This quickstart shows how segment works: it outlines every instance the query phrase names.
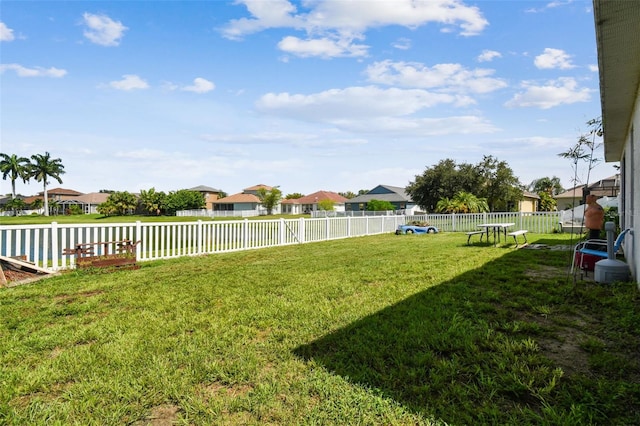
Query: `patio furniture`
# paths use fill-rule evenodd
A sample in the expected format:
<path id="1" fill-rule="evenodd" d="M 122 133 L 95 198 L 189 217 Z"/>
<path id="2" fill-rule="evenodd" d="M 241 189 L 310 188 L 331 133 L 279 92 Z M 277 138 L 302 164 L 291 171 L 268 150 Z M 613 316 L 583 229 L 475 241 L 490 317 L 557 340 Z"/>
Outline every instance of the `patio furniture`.
<path id="1" fill-rule="evenodd" d="M 484 232 L 486 232 L 487 237 L 487 241 L 489 241 L 489 234 L 490 230 L 493 230 L 493 237 L 494 247 L 500 240 L 500 236 L 503 232 L 506 242 L 508 228 L 509 228 L 515 225 L 515 223 L 487 223 L 483 224 L 476 225 L 480 228 L 484 228 Z"/>
<path id="2" fill-rule="evenodd" d="M 526 238 L 526 233 L 529 231 L 527 230 L 519 230 L 511 232 L 510 232 L 506 235 L 510 236 L 514 236 L 513 237 L 517 248 L 519 244 L 518 243 L 517 236 L 522 235 L 524 239 L 524 244 L 528 244 L 528 242 Z"/>
<path id="3" fill-rule="evenodd" d="M 571 269 L 572 274 L 577 264 L 580 269 L 587 270 L 593 270 L 591 263 L 595 263 L 595 261 L 608 258 L 607 244 L 607 240 L 599 239 L 591 239 L 575 244 Z M 613 245 L 613 256 L 615 257 L 619 252 L 622 246 L 622 244 L 627 233 L 632 232 L 632 230 L 628 228 L 621 232 L 616 239 Z"/>

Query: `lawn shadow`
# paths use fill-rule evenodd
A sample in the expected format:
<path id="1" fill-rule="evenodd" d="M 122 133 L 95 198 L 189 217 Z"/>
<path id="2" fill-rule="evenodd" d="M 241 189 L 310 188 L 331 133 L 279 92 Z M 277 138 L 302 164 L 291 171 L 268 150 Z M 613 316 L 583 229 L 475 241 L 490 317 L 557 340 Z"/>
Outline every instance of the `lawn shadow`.
<path id="1" fill-rule="evenodd" d="M 545 410 L 544 387 L 552 388 L 559 375 L 557 362 L 565 362 L 564 371 L 569 371 L 572 363 L 586 360 L 578 344 L 565 346 L 572 354 L 562 353 L 562 345 L 551 343 L 558 327 L 548 319 L 548 307 L 564 300 L 571 287 L 565 282 L 566 252 L 540 248 L 512 250 L 498 259 L 408 298 L 294 350 L 296 355 L 310 362 L 316 363 L 354 383 L 378 390 L 413 411 L 454 424 L 501 424 L 518 421 L 528 424 Z M 554 358 L 545 353 L 545 346 L 559 352 Z M 536 241 L 540 244 L 555 245 L 557 241 Z M 564 334 L 557 339 L 568 339 Z"/>

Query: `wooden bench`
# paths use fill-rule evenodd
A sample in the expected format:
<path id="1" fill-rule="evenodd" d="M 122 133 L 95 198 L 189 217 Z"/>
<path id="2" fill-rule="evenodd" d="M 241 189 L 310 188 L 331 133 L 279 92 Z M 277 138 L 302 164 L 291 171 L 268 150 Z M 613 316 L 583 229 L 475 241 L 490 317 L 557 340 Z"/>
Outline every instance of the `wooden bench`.
<path id="1" fill-rule="evenodd" d="M 91 268 L 107 268 L 130 269 L 137 269 L 140 267 L 136 263 L 136 247 L 139 242 L 134 243 L 129 240 L 76 244 L 74 248 L 64 249 L 63 255 L 76 255 L 76 267 L 80 269 Z"/>
<path id="2" fill-rule="evenodd" d="M 511 232 L 510 231 L 507 235 L 513 237 L 517 248 L 519 244 L 518 245 L 517 236 L 522 235 L 524 239 L 524 243 L 527 244 L 528 244 L 528 242 L 526 238 L 526 233 L 529 231 L 527 230 L 519 230 Z"/>
<path id="3" fill-rule="evenodd" d="M 468 237 L 467 241 L 467 245 L 470 245 L 470 241 L 472 236 L 476 235 L 480 235 L 480 242 L 482 242 L 483 234 L 484 236 L 485 232 L 484 230 L 478 230 L 480 231 L 475 231 L 467 232 L 466 234 Z"/>

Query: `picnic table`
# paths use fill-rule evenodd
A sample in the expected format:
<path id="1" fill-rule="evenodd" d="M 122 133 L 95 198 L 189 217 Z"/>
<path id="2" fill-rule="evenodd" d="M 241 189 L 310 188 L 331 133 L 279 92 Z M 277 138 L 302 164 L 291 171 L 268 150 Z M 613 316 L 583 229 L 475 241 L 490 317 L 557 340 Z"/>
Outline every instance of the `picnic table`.
<path id="1" fill-rule="evenodd" d="M 515 223 L 485 223 L 477 225 L 478 228 L 483 228 L 484 232 L 485 232 L 487 237 L 487 241 L 489 241 L 490 230 L 493 232 L 493 237 L 494 247 L 499 241 L 500 243 L 500 238 L 501 234 L 504 234 L 505 242 L 507 238 L 507 232 L 509 228 L 515 225 Z"/>

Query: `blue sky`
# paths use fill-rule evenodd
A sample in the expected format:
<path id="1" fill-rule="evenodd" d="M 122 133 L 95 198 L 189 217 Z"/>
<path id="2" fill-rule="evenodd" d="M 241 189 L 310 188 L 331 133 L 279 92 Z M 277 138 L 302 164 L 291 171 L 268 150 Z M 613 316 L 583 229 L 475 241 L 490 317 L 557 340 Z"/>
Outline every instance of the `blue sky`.
<path id="1" fill-rule="evenodd" d="M 47 152 L 64 163 L 63 185 L 53 181 L 50 186 L 93 192 L 103 189 L 136 192 L 142 189 L 169 191 L 205 185 L 233 194 L 256 184 L 279 186 L 283 193 L 310 193 L 320 190 L 355 192 L 382 184 L 406 187 L 416 176 L 445 158 L 475 164 L 488 154 L 508 163 L 523 184 L 544 176 L 559 176 L 564 187 L 572 186 L 573 164 L 557 155 L 571 147 L 588 128 L 585 122 L 600 115 L 597 61 L 591 1 L 534 1 L 382 0 L 294 1 L 280 0 L 189 1 L 3 1 L 0 6 L 1 152 L 23 156 Z M 613 164 L 600 164 L 592 171 L 589 182 L 615 174 Z M 41 183 L 17 184 L 17 191 L 27 196 L 42 191 Z M 587 167 L 580 165 L 577 178 L 587 181 Z M 10 181 L 1 181 L 3 195 L 10 192 Z"/>

